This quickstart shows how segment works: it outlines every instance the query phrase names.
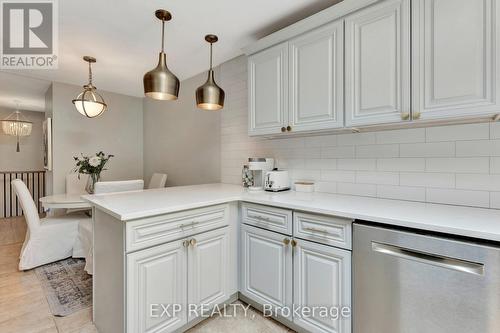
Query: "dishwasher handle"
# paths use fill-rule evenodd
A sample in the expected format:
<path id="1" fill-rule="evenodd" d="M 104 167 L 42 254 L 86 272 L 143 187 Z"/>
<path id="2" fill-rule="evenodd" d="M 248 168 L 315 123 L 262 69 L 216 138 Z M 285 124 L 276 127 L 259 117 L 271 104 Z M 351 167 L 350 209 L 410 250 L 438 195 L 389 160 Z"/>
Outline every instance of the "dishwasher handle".
<path id="1" fill-rule="evenodd" d="M 404 259 L 411 260 L 422 263 L 444 268 L 476 275 L 484 275 L 484 264 L 472 262 L 464 260 L 428 253 L 406 248 L 372 241 L 371 243 L 373 252 L 376 252 Z"/>

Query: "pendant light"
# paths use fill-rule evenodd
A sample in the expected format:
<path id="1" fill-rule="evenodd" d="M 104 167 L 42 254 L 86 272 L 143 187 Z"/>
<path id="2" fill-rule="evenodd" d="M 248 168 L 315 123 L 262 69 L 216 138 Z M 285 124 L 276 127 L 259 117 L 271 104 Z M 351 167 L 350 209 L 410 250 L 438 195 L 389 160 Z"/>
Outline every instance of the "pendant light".
<path id="1" fill-rule="evenodd" d="M 155 16 L 162 21 L 162 35 L 161 51 L 159 55 L 159 61 L 157 67 L 145 74 L 143 79 L 144 87 L 145 96 L 158 100 L 175 100 L 178 98 L 180 85 L 179 79 L 168 69 L 166 62 L 166 55 L 164 51 L 164 39 L 165 21 L 170 21 L 172 17 L 170 12 L 162 9 L 155 10 Z"/>
<path id="2" fill-rule="evenodd" d="M 17 143 L 16 152 L 20 152 L 20 137 L 29 136 L 32 130 L 32 122 L 28 121 L 21 113 L 19 110 L 19 107 L 17 107 L 16 111 L 11 114 L 6 118 L 1 121 L 2 127 L 3 132 L 8 135 L 17 137 Z"/>
<path id="3" fill-rule="evenodd" d="M 196 101 L 198 108 L 205 110 L 217 111 L 223 108 L 224 102 L 225 94 L 224 90 L 217 85 L 214 79 L 214 72 L 212 68 L 213 58 L 213 43 L 218 42 L 218 36 L 210 34 L 205 36 L 205 40 L 210 44 L 210 68 L 208 72 L 208 77 L 206 82 L 196 90 Z"/>
<path id="4" fill-rule="evenodd" d="M 93 118 L 99 116 L 107 110 L 107 106 L 102 96 L 96 92 L 96 87 L 92 83 L 92 73 L 91 64 L 96 62 L 96 58 L 88 56 L 84 56 L 83 59 L 84 61 L 88 62 L 89 82 L 83 86 L 84 90 L 72 101 L 76 108 L 79 113 L 89 118 Z"/>

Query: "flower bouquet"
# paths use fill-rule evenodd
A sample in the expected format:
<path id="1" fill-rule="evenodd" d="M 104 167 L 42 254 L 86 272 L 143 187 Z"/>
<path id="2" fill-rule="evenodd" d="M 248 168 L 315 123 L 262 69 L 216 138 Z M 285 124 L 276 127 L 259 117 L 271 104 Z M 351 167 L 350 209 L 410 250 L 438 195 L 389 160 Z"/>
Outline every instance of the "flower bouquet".
<path id="1" fill-rule="evenodd" d="M 86 191 L 91 194 L 94 194 L 94 189 L 95 183 L 100 180 L 101 172 L 106 169 L 104 168 L 109 159 L 115 155 L 108 154 L 107 156 L 101 151 L 92 156 L 86 156 L 82 154 L 80 157 L 75 156 L 74 159 L 76 161 L 76 165 L 73 171 L 82 174 L 87 174 L 90 176 L 86 187 Z"/>

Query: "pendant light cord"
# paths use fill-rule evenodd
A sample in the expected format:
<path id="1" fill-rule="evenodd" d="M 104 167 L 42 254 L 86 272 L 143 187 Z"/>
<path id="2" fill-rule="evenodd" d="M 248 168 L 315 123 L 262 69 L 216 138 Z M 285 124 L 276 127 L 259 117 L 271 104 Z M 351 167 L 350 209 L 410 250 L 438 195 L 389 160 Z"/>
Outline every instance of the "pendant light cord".
<path id="1" fill-rule="evenodd" d="M 165 32 L 164 34 L 165 26 L 165 21 L 166 20 L 162 19 L 162 31 L 161 40 L 162 38 L 161 47 L 161 51 L 163 54 L 164 50 L 164 38 Z"/>
<path id="2" fill-rule="evenodd" d="M 89 85 L 92 86 L 92 74 L 91 67 L 91 63 L 89 60 L 88 64 L 89 72 Z"/>
<path id="3" fill-rule="evenodd" d="M 212 53 L 213 55 L 213 49 L 212 51 L 213 43 L 210 43 L 210 70 L 212 70 L 213 57 Z"/>

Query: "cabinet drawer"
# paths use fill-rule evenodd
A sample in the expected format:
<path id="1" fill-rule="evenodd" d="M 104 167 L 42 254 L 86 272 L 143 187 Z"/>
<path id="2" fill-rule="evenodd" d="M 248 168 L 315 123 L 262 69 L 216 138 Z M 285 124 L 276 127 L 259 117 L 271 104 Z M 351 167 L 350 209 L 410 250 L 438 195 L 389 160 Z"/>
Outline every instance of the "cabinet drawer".
<path id="1" fill-rule="evenodd" d="M 215 229 L 229 224 L 229 206 L 225 204 L 196 209 L 149 218 L 143 219 L 136 221 L 126 223 L 126 251 L 129 252 L 160 244 L 206 231 Z"/>
<path id="2" fill-rule="evenodd" d="M 284 209 L 261 205 L 246 203 L 242 203 L 242 217 L 243 223 L 286 234 L 291 236 L 292 232 L 292 211 Z"/>
<path id="3" fill-rule="evenodd" d="M 294 237 L 310 240 L 315 242 L 334 246 L 350 250 L 352 247 L 352 219 L 320 215 L 298 212 L 294 212 Z"/>

